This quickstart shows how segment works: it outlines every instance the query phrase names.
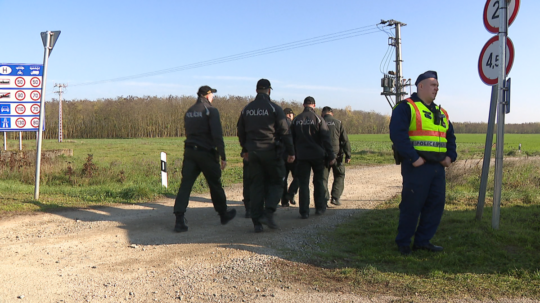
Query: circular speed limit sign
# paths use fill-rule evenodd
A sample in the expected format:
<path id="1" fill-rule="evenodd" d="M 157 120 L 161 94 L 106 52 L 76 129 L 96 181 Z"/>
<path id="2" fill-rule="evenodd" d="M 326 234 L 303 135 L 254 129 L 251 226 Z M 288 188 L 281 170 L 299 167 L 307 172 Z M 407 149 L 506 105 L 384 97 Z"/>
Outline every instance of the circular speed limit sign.
<path id="1" fill-rule="evenodd" d="M 36 77 L 32 77 L 34 78 L 31 78 L 30 83 L 32 87 L 39 87 L 41 85 L 41 81 L 40 78 Z"/>
<path id="2" fill-rule="evenodd" d="M 38 91 L 32 91 L 30 94 L 31 99 L 34 101 L 38 101 L 40 99 L 41 95 L 42 94 Z"/>
<path id="3" fill-rule="evenodd" d="M 40 105 L 38 104 L 33 104 L 30 109 L 33 114 L 39 114 L 40 110 Z"/>
<path id="4" fill-rule="evenodd" d="M 483 19 L 486 29 L 491 33 L 497 34 L 499 32 L 500 16 L 500 5 L 501 0 L 487 0 L 484 9 Z M 516 17 L 519 10 L 520 4 L 520 0 L 513 0 L 507 4 L 508 27 L 512 24 Z"/>
<path id="5" fill-rule="evenodd" d="M 23 118 L 18 118 L 17 120 L 16 118 L 15 125 L 20 128 L 24 128 L 26 125 L 26 120 Z"/>
<path id="6" fill-rule="evenodd" d="M 39 126 L 39 118 L 33 118 L 31 121 L 31 126 L 35 128 L 38 128 Z"/>
<path id="7" fill-rule="evenodd" d="M 26 110 L 26 109 L 25 105 L 21 104 L 19 104 L 15 106 L 15 110 L 17 114 L 24 114 Z"/>
<path id="8" fill-rule="evenodd" d="M 478 63 L 478 69 L 480 77 L 485 84 L 490 85 L 494 85 L 498 83 L 498 80 L 500 68 L 499 67 L 502 63 L 499 57 L 499 40 L 498 36 L 494 36 L 485 44 L 481 52 Z M 512 67 L 514 58 L 514 47 L 512 41 L 507 37 L 506 54 L 506 60 L 505 64 L 506 68 L 506 74 L 508 75 Z"/>
<path id="9" fill-rule="evenodd" d="M 22 87 L 26 84 L 26 80 L 22 77 L 17 77 L 15 80 L 15 85 L 18 87 Z"/>
<path id="10" fill-rule="evenodd" d="M 26 93 L 24 91 L 20 90 L 15 93 L 15 98 L 19 101 L 23 101 L 26 97 Z"/>

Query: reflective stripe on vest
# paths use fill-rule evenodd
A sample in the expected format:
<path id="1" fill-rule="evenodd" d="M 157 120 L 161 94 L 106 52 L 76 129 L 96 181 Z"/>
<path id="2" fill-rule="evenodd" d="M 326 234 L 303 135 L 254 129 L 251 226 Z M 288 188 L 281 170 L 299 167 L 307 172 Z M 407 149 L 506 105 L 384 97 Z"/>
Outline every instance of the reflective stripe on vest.
<path id="1" fill-rule="evenodd" d="M 438 153 L 447 151 L 446 146 L 447 141 L 446 138 L 446 133 L 449 127 L 448 116 L 447 112 L 443 109 L 441 109 L 445 116 L 441 120 L 440 126 L 434 123 L 434 114 L 423 103 L 419 103 L 422 108 L 421 112 L 420 108 L 410 97 L 407 101 L 411 109 L 411 122 L 409 128 L 409 137 L 413 146 L 417 150 L 427 152 L 436 152 Z M 423 115 L 422 110 L 423 111 L 430 114 Z"/>

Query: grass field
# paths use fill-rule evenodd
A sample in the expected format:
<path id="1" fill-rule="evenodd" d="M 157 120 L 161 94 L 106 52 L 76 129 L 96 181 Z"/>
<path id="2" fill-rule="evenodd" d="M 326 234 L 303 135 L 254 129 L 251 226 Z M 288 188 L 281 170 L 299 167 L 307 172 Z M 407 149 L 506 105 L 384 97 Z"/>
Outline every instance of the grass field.
<path id="1" fill-rule="evenodd" d="M 505 155 L 519 158 L 513 161 L 505 161 L 500 230 L 492 230 L 490 220 L 494 174 L 490 175 L 483 221 L 475 221 L 475 209 L 480 179 L 480 166 L 473 166 L 468 169 L 451 167 L 447 173 L 447 204 L 441 225 L 433 241 L 445 247 L 445 252 L 440 254 L 420 252 L 406 258 L 399 255 L 393 241 L 397 227 L 399 196 L 382 204 L 379 208 L 352 219 L 335 230 L 322 233 L 327 241 L 320 242 L 322 253 L 303 254 L 306 261 L 317 266 L 318 274 L 328 280 L 345 282 L 358 291 L 365 290 L 367 295 L 388 294 L 406 298 L 405 301 L 414 301 L 417 296 L 440 299 L 471 298 L 496 300 L 500 298 L 540 298 L 540 160 L 527 157 L 540 155 L 540 135 L 505 135 Z M 135 203 L 175 195 L 179 185 L 183 148 L 183 138 L 162 139 L 84 140 L 70 140 L 61 144 L 51 140 L 44 141 L 44 149 L 74 149 L 74 157 L 61 157 L 43 162 L 40 201 L 33 201 L 34 177 L 33 159 L 16 163 L 0 163 L 0 214 L 5 215 L 70 207 L 83 207 L 116 203 Z M 354 165 L 372 165 L 393 163 L 388 135 L 350 135 Z M 241 182 L 241 168 L 240 149 L 236 138 L 225 139 L 229 166 L 223 173 L 224 186 Z M 482 158 L 485 135 L 466 135 L 457 135 L 459 160 Z M 168 155 L 169 189 L 161 188 L 160 154 L 163 150 Z M 207 191 L 205 180 L 200 179 L 193 190 L 200 192 Z M 31 149 L 35 143 L 26 141 L 24 149 Z M 314 276 L 309 276 L 305 283 L 314 283 Z M 18 142 L 10 141 L 8 146 L 18 146 Z M 518 152 L 518 144 L 522 143 L 522 153 Z"/>

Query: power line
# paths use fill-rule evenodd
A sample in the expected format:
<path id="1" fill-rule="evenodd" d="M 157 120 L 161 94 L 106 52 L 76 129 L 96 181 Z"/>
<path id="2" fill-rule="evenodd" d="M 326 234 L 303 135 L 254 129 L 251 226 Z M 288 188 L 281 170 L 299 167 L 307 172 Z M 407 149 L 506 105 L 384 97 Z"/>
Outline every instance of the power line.
<path id="1" fill-rule="evenodd" d="M 356 37 L 380 32 L 375 25 L 369 25 L 361 27 L 333 33 L 296 41 L 237 54 L 199 62 L 174 67 L 160 70 L 122 77 L 76 84 L 70 86 L 84 86 L 112 82 L 117 82 L 146 77 L 181 71 L 218 64 L 245 59 L 253 57 L 305 47 Z"/>

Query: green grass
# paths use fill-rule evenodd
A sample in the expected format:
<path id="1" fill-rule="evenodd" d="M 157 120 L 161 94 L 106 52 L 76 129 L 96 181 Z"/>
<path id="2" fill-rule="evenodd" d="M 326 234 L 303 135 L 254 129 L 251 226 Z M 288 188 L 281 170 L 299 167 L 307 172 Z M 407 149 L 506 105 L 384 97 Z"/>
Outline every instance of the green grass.
<path id="1" fill-rule="evenodd" d="M 133 203 L 153 200 L 165 196 L 174 196 L 180 184 L 184 138 L 144 138 L 142 139 L 82 139 L 66 140 L 62 143 L 52 140 L 43 140 L 43 150 L 60 149 L 72 149 L 74 153 L 73 157 L 60 157 L 42 162 L 40 189 L 40 208 L 36 203 L 32 203 L 35 171 L 33 164 L 36 159 L 29 159 L 11 170 L 8 163 L 0 163 L 0 212 L 29 211 L 65 207 L 83 207 L 93 205 L 104 205 L 114 203 Z M 390 140 L 388 135 L 349 135 L 352 151 L 352 165 L 376 165 L 393 163 Z M 517 156 L 535 155 L 540 154 L 540 135 L 512 135 L 505 135 L 505 151 L 507 155 Z M 225 141 L 229 167 L 223 172 L 223 182 L 224 186 L 241 182 L 242 175 L 240 150 L 237 137 L 226 137 Z M 477 159 L 482 157 L 485 135 L 458 134 L 459 159 Z M 161 188 L 160 155 L 162 151 L 167 153 L 169 188 Z M 208 191 L 206 183 L 201 176 L 194 186 L 194 191 L 199 193 Z M 96 167 L 91 173 L 83 172 L 84 165 L 88 163 L 88 155 L 92 155 L 91 163 Z M 35 140 L 25 140 L 23 144 L 23 150 L 35 149 Z M 8 140 L 8 145 L 12 150 L 18 147 L 18 140 Z M 516 141 L 522 143 L 523 153 L 518 154 Z"/>
<path id="2" fill-rule="evenodd" d="M 394 242 L 399 216 L 399 196 L 382 204 L 377 209 L 358 216 L 325 235 L 326 242 L 321 243 L 321 253 L 315 254 L 310 261 L 324 267 L 334 268 L 327 274 L 338 279 L 344 279 L 360 288 L 368 284 L 384 293 L 413 298 L 418 295 L 445 299 L 469 297 L 480 299 L 487 298 L 540 298 L 540 181 L 540 160 L 531 158 L 505 164 L 500 230 L 491 229 L 491 212 L 492 196 L 488 197 L 482 221 L 475 220 L 477 196 L 477 178 L 480 169 L 475 167 L 469 169 L 457 168 L 448 170 L 447 203 L 440 227 L 432 242 L 445 248 L 444 253 L 416 252 L 406 257 L 400 255 Z"/>

